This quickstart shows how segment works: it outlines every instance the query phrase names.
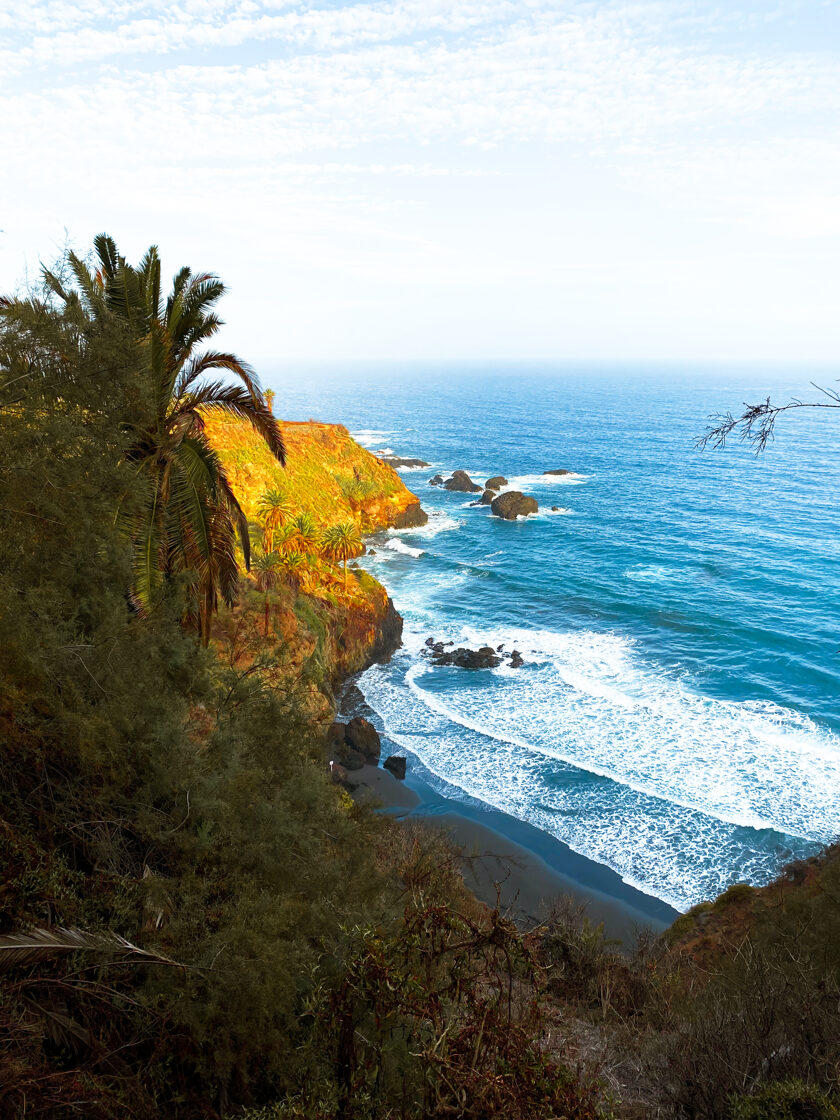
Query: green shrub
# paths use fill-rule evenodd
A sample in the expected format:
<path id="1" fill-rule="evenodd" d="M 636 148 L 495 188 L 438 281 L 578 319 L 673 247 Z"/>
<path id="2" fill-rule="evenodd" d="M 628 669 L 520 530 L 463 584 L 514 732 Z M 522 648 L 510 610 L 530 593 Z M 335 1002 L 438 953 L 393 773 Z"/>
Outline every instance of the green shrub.
<path id="1" fill-rule="evenodd" d="M 836 1097 L 832 1097 L 816 1087 L 797 1080 L 788 1080 L 769 1084 L 754 1095 L 732 1097 L 728 1120 L 840 1120 L 840 1108 Z"/>

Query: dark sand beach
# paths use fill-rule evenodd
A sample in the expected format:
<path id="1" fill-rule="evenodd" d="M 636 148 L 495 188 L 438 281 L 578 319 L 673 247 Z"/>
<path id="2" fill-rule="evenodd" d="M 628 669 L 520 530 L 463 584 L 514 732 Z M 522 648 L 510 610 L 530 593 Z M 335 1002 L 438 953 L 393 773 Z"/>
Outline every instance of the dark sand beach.
<path id="1" fill-rule="evenodd" d="M 588 917 L 595 923 L 603 923 L 606 934 L 628 946 L 634 943 L 638 931 L 646 928 L 658 932 L 670 925 L 680 914 L 667 904 L 628 885 L 612 870 L 572 851 L 566 844 L 537 829 L 493 808 L 445 798 L 411 770 L 411 759 L 406 782 L 397 781 L 387 770 L 369 765 L 350 774 L 354 798 L 377 805 L 401 818 L 417 817 L 446 829 L 453 841 L 465 854 L 464 874 L 467 884 L 482 901 L 495 906 L 498 888 L 501 902 L 524 925 L 537 923 L 559 896 L 568 895 L 578 904 L 585 904 Z"/>

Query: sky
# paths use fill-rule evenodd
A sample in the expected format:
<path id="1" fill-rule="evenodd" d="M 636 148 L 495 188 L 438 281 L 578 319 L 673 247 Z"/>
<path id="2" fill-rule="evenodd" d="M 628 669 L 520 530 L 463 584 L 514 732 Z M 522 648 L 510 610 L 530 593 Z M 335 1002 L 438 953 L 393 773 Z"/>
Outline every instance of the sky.
<path id="1" fill-rule="evenodd" d="M 833 362 L 840 356 L 840 0 L 612 2 L 564 0 L 384 0 L 376 2 L 273 0 L 3 0 L 0 4 L 0 291 L 12 290 L 69 243 L 84 253 L 97 232 L 108 231 L 131 261 L 156 242 L 170 274 L 183 264 L 218 273 L 230 288 L 220 309 L 227 322 L 223 342 L 263 369 L 300 361 L 520 360 Z"/>

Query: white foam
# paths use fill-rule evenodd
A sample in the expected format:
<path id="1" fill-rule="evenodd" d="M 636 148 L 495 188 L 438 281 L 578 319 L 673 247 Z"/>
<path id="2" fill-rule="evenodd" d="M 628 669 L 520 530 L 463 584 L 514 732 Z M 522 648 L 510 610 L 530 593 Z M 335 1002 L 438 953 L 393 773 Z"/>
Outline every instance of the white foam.
<path id="1" fill-rule="evenodd" d="M 384 547 L 396 552 L 418 558 L 424 554 L 425 550 L 411 547 L 398 538 L 390 538 L 385 543 Z"/>
<path id="2" fill-rule="evenodd" d="M 369 446 L 381 442 L 383 437 L 396 434 L 395 430 L 371 429 L 359 429 L 350 433 L 351 437 L 364 446 Z"/>
<path id="3" fill-rule="evenodd" d="M 545 485 L 579 485 L 588 481 L 591 476 L 573 472 L 569 474 L 560 476 L 556 475 L 528 474 L 510 477 L 506 486 L 501 488 L 500 492 L 512 490 L 521 490 L 527 487 L 535 487 Z"/>
<path id="4" fill-rule="evenodd" d="M 414 663 L 428 631 L 408 630 L 400 675 L 392 668 L 362 679 L 363 691 L 400 744 L 414 751 L 431 770 L 470 794 L 545 829 L 579 851 L 615 868 L 626 880 L 683 908 L 714 894 L 736 879 L 765 883 L 777 871 L 785 850 L 773 851 L 762 833 L 745 834 L 744 829 L 774 829 L 789 836 L 790 853 L 805 851 L 840 836 L 840 738 L 792 710 L 762 701 L 727 702 L 694 693 L 679 677 L 645 661 L 629 640 L 611 633 L 560 633 L 514 629 L 488 631 L 437 625 L 436 639 L 520 649 L 527 664 L 519 670 L 504 665 L 493 672 L 497 684 L 489 689 L 471 674 Z M 582 771 L 593 774 L 592 782 L 562 778 Z"/>
<path id="5" fill-rule="evenodd" d="M 381 457 L 381 456 L 394 455 L 395 453 L 393 448 L 388 447 L 376 449 L 375 454 Z"/>
<path id="6" fill-rule="evenodd" d="M 440 533 L 457 529 L 463 525 L 463 521 L 454 518 L 444 510 L 434 509 L 426 509 L 429 521 L 424 526 L 390 530 L 389 532 L 429 538 L 435 537 Z"/>
<path id="7" fill-rule="evenodd" d="M 695 582 L 697 576 L 696 569 L 671 567 L 660 565 L 639 565 L 627 570 L 623 573 L 625 577 L 634 581 L 651 584 Z"/>

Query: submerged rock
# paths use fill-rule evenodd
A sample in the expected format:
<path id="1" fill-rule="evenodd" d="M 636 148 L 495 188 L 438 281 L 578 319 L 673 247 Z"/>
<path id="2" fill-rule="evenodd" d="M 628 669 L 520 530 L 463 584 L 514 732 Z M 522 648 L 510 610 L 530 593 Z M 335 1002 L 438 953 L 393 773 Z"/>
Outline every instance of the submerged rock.
<path id="1" fill-rule="evenodd" d="M 494 490 L 498 491 L 501 487 L 508 485 L 508 480 L 502 476 L 495 476 L 485 481 L 485 488 L 489 490 Z"/>
<path id="2" fill-rule="evenodd" d="M 553 476 L 563 476 L 571 474 L 573 472 L 567 469 L 551 469 L 543 472 L 544 475 Z"/>
<path id="3" fill-rule="evenodd" d="M 391 755 L 385 761 L 382 767 L 393 774 L 399 780 L 404 780 L 406 775 L 407 759 L 403 756 Z"/>
<path id="4" fill-rule="evenodd" d="M 540 509 L 536 500 L 517 491 L 510 491 L 499 495 L 492 500 L 491 505 L 492 512 L 498 517 L 508 520 L 514 520 L 518 517 L 531 515 Z"/>
<path id="5" fill-rule="evenodd" d="M 379 734 L 370 722 L 363 717 L 357 716 L 350 720 L 345 729 L 346 742 L 361 755 L 363 759 L 369 762 L 377 762 L 381 752 L 381 744 Z"/>
<path id="6" fill-rule="evenodd" d="M 456 470 L 449 479 L 443 483 L 444 488 L 451 491 L 470 493 L 475 493 L 479 492 L 483 489 L 475 484 L 464 470 Z"/>

